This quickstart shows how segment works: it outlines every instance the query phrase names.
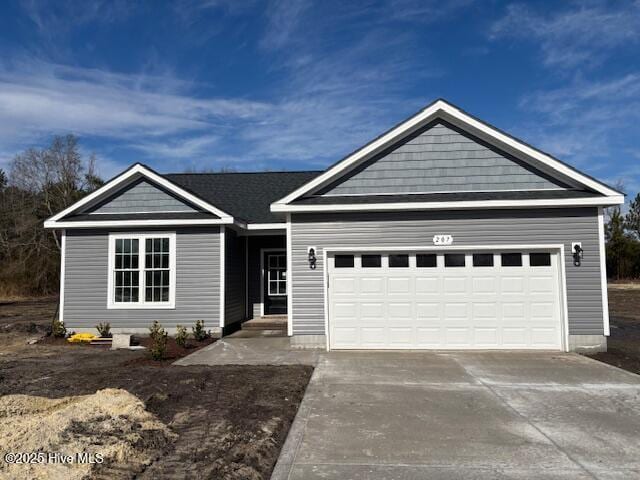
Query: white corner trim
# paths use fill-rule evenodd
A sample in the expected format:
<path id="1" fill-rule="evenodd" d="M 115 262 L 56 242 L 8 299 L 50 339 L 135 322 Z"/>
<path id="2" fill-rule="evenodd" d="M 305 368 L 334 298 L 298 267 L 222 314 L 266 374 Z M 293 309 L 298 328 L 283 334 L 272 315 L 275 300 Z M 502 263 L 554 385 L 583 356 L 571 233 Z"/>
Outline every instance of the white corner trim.
<path id="1" fill-rule="evenodd" d="M 249 237 L 244 237 L 245 257 L 245 319 L 249 319 L 249 268 L 248 264 L 249 258 Z"/>
<path id="2" fill-rule="evenodd" d="M 564 244 L 561 244 L 559 250 L 559 260 L 560 264 L 558 269 L 560 273 L 561 301 L 561 305 L 563 320 L 563 328 L 564 332 L 563 336 L 564 346 L 564 351 L 568 353 L 570 349 L 569 338 L 569 321 L 567 285 L 565 249 Z"/>
<path id="3" fill-rule="evenodd" d="M 388 211 L 431 210 L 476 209 L 519 208 L 551 207 L 616 205 L 624 203 L 624 196 L 620 195 L 580 199 L 560 199 L 504 200 L 429 202 L 376 203 L 360 204 L 307 205 L 298 205 L 272 204 L 271 208 L 272 212 L 322 212 L 329 211 L 333 212 L 348 211 Z"/>
<path id="4" fill-rule="evenodd" d="M 598 227 L 599 249 L 601 280 L 602 303 L 604 335 L 609 337 L 610 333 L 610 324 L 608 300 L 607 279 L 606 254 L 605 244 L 604 223 L 604 214 L 603 209 L 601 206 L 598 210 Z"/>
<path id="5" fill-rule="evenodd" d="M 292 266 L 293 262 L 292 255 L 292 234 L 291 215 L 287 213 L 286 220 L 286 241 L 287 271 L 286 275 L 287 285 L 287 333 L 290 338 L 293 334 L 293 294 L 292 296 L 293 288 L 293 270 Z"/>
<path id="6" fill-rule="evenodd" d="M 176 301 L 176 271 L 177 267 L 176 254 L 176 232 L 117 233 L 119 232 L 110 232 L 108 236 L 108 270 L 107 274 L 108 278 L 107 307 L 108 310 L 130 310 L 145 309 L 150 310 L 171 309 L 175 309 Z M 169 294 L 169 302 L 145 302 L 145 288 L 146 284 L 145 271 L 145 255 L 146 247 L 144 239 L 156 237 L 169 237 L 169 273 L 170 277 Z M 131 302 L 115 303 L 114 274 L 115 245 L 116 239 L 139 239 L 139 266 L 138 270 L 139 274 L 139 301 L 135 303 Z"/>
<path id="7" fill-rule="evenodd" d="M 58 316 L 59 314 L 59 321 L 64 324 L 64 312 L 65 290 L 65 282 L 66 260 L 66 230 L 62 230 L 61 237 L 61 254 L 60 279 L 59 306 Z"/>
<path id="8" fill-rule="evenodd" d="M 574 180 L 607 196 L 614 195 L 619 195 L 619 193 L 603 184 L 584 175 L 550 156 L 531 147 L 470 116 L 456 107 L 442 100 L 438 100 L 415 115 L 364 147 L 350 155 L 319 176 L 274 203 L 274 205 L 287 204 L 304 194 L 309 192 L 333 179 L 361 160 L 365 160 L 392 142 L 398 140 L 407 135 L 420 126 L 436 118 L 451 119 L 482 133 L 500 143 L 510 147 L 527 156 Z"/>
<path id="9" fill-rule="evenodd" d="M 84 221 L 59 221 L 47 220 L 44 224 L 45 228 L 55 229 L 66 228 L 64 229 L 83 228 L 97 228 L 104 227 L 108 228 L 121 227 L 142 227 L 140 228 L 155 226 L 180 226 L 203 225 L 223 225 L 232 224 L 233 220 L 229 218 L 224 218 L 220 219 L 161 219 L 139 220 L 124 220 L 102 221 L 98 220 Z"/>
<path id="10" fill-rule="evenodd" d="M 323 267 L 323 297 L 324 319 L 324 324 L 326 344 L 326 351 L 330 351 L 330 341 L 329 318 L 329 283 L 328 260 L 328 254 L 327 249 L 323 249 L 322 251 L 323 259 L 322 263 Z"/>
<path id="11" fill-rule="evenodd" d="M 65 228 L 55 222 L 81 207 L 84 206 L 105 196 L 113 189 L 130 180 L 137 175 L 145 177 L 160 185 L 191 203 L 200 207 L 218 216 L 222 219 L 232 218 L 232 216 L 181 188 L 177 185 L 140 164 L 135 165 L 95 191 L 57 214 L 49 218 L 45 223 L 45 228 Z"/>
<path id="12" fill-rule="evenodd" d="M 225 324 L 225 298 L 226 288 L 225 284 L 226 252 L 226 244 L 225 231 L 226 229 L 223 225 L 220 229 L 220 297 L 219 324 L 220 328 L 224 328 Z"/>

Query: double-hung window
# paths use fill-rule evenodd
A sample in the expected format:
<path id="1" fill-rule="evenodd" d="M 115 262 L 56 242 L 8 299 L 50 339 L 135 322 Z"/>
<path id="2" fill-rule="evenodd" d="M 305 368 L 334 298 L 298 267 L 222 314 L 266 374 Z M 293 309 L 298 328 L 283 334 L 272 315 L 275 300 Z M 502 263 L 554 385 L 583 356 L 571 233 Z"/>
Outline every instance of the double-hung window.
<path id="1" fill-rule="evenodd" d="M 175 308 L 175 233 L 151 233 L 149 234 L 110 234 L 109 239 L 109 255 L 108 308 Z"/>

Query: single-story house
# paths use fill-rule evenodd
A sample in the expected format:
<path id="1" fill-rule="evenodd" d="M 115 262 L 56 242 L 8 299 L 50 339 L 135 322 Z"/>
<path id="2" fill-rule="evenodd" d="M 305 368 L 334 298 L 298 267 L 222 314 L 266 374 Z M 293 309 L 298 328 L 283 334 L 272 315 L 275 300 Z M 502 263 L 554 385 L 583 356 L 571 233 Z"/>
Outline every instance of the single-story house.
<path id="1" fill-rule="evenodd" d="M 72 331 L 92 330 L 100 322 L 110 322 L 114 331 L 141 332 L 156 319 L 169 329 L 203 320 L 207 328 L 223 336 L 254 316 L 284 315 L 292 345 L 341 349 L 546 349 L 550 350 L 605 349 L 609 329 L 604 246 L 603 207 L 624 203 L 620 192 L 440 99 L 323 171 L 290 172 L 163 174 L 137 163 L 78 202 L 46 221 L 45 227 L 62 230 L 60 317 Z"/>

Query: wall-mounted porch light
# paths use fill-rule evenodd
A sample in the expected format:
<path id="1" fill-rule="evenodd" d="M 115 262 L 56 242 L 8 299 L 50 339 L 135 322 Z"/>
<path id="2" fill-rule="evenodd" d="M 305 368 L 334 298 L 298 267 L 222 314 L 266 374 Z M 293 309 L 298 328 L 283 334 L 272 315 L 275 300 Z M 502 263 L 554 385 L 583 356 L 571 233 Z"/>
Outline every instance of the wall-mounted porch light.
<path id="1" fill-rule="evenodd" d="M 308 253 L 308 260 L 310 269 L 315 269 L 316 267 L 316 247 L 308 247 L 307 251 Z"/>
<path id="2" fill-rule="evenodd" d="M 580 242 L 573 242 L 572 244 L 572 248 L 573 262 L 575 266 L 579 266 L 581 265 L 581 261 L 583 258 L 583 253 L 584 251 L 582 247 Z"/>

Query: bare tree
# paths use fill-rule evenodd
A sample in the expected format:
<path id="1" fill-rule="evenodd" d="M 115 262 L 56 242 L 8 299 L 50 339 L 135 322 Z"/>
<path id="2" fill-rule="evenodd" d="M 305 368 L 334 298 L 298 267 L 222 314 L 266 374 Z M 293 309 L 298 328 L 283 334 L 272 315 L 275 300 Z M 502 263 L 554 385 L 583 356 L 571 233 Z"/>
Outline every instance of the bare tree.
<path id="1" fill-rule="evenodd" d="M 0 260 L 2 264 L 0 271 L 0 293 L 39 294 L 48 294 L 56 291 L 59 262 L 60 239 L 58 232 L 44 230 L 43 225 L 44 220 L 72 204 L 102 183 L 95 171 L 95 157 L 91 157 L 85 161 L 79 151 L 77 138 L 71 134 L 63 137 L 55 137 L 49 147 L 39 149 L 31 148 L 16 156 L 11 163 L 9 177 L 4 188 L 0 189 Z"/>

